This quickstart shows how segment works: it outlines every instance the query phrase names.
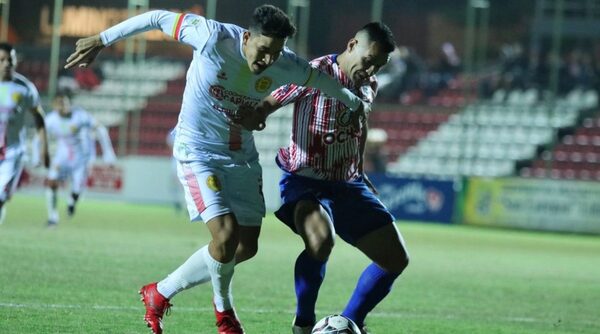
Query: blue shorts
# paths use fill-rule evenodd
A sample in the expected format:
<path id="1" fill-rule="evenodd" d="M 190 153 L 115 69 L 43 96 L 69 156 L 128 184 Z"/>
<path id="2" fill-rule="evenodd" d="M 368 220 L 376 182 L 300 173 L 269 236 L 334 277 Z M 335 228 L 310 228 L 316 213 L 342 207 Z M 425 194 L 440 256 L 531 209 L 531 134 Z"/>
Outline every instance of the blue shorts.
<path id="1" fill-rule="evenodd" d="M 294 209 L 297 202 L 301 200 L 313 200 L 319 203 L 326 211 L 333 223 L 336 233 L 345 241 L 353 245 L 364 236 L 395 221 L 393 216 L 382 203 L 368 188 L 362 180 L 354 182 L 334 181 L 323 181 L 297 175 L 284 171 L 280 184 L 280 192 L 283 204 L 275 213 L 278 219 L 290 227 L 293 231 L 297 233 L 294 221 Z"/>

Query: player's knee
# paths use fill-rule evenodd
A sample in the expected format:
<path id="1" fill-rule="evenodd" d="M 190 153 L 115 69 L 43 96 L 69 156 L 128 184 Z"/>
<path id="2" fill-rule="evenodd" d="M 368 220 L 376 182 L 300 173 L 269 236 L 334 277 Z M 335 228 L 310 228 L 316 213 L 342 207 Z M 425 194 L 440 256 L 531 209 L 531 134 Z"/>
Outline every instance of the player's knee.
<path id="1" fill-rule="evenodd" d="M 408 254 L 404 251 L 403 251 L 399 253 L 401 254 L 396 254 L 395 256 L 391 256 L 387 262 L 382 267 L 386 270 L 397 274 L 401 274 L 405 269 L 408 265 L 410 261 Z"/>
<path id="2" fill-rule="evenodd" d="M 305 246 L 306 246 L 306 249 L 310 256 L 320 261 L 326 261 L 330 255 L 334 246 L 334 240 L 332 236 L 328 236 L 323 238 L 315 238 L 309 239 Z"/>
<path id="3" fill-rule="evenodd" d="M 256 255 L 258 251 L 258 246 L 256 243 L 252 244 L 248 244 L 240 243 L 237 250 L 236 255 L 236 263 L 240 263 L 249 259 L 250 259 Z"/>

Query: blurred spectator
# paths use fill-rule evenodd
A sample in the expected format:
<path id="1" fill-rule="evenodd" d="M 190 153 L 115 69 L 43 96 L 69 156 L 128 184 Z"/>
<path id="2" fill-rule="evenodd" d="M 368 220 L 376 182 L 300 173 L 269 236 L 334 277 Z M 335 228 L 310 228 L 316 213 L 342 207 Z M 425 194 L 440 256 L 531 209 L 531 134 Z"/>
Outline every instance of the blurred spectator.
<path id="1" fill-rule="evenodd" d="M 365 172 L 386 173 L 386 168 L 387 161 L 382 151 L 383 147 L 387 141 L 388 137 L 386 132 L 384 129 L 376 128 L 372 128 L 368 130 L 368 134 L 367 141 L 365 149 L 365 163 L 364 167 Z"/>
<path id="2" fill-rule="evenodd" d="M 74 70 L 74 77 L 79 87 L 80 88 L 86 90 L 91 90 L 100 85 L 103 78 L 101 71 L 97 66 L 90 67 L 76 67 Z"/>
<path id="3" fill-rule="evenodd" d="M 390 60 L 386 66 L 379 72 L 377 76 L 379 85 L 378 98 L 380 101 L 396 103 L 403 93 L 414 89 L 419 88 L 421 75 L 425 72 L 425 67 L 424 63 L 419 57 L 414 50 L 408 47 L 402 46 L 390 54 Z"/>

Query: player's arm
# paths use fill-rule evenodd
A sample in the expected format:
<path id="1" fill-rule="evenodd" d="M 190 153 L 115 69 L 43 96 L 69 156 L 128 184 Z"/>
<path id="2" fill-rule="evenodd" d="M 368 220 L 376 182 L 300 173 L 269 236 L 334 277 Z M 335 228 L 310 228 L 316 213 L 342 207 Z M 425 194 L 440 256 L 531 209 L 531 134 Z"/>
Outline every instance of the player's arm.
<path id="1" fill-rule="evenodd" d="M 33 116 L 34 121 L 37 132 L 37 138 L 39 150 L 39 162 L 43 163 L 44 167 L 49 168 L 50 164 L 50 160 L 49 156 L 47 135 L 44 118 L 44 113 L 40 105 L 29 109 Z"/>
<path id="2" fill-rule="evenodd" d="M 110 138 L 109 134 L 105 126 L 94 121 L 93 129 L 96 135 L 96 137 L 101 146 L 103 157 L 104 162 L 108 164 L 114 164 L 116 161 L 116 155 L 113 148 Z"/>
<path id="3" fill-rule="evenodd" d="M 240 106 L 232 120 L 237 124 L 249 131 L 259 130 L 259 131 L 264 129 L 266 125 L 266 120 L 269 115 L 281 107 L 281 104 L 270 95 L 268 95 L 254 107 L 244 106 Z"/>
<path id="4" fill-rule="evenodd" d="M 370 103 L 364 101 L 349 90 L 336 80 L 317 69 L 311 68 L 308 79 L 306 81 L 303 86 L 315 88 L 328 95 L 340 101 L 353 111 L 352 116 L 352 120 L 356 127 L 358 127 L 361 120 L 365 118 L 365 115 L 369 113 L 371 109 Z"/>
<path id="5" fill-rule="evenodd" d="M 360 137 L 359 144 L 359 157 L 360 157 L 358 165 L 359 173 L 362 174 L 365 184 L 370 188 L 373 193 L 378 194 L 378 192 L 374 185 L 371 182 L 367 175 L 364 171 L 364 166 L 365 156 L 366 144 L 368 136 L 368 122 L 366 118 L 364 118 L 361 123 L 362 123 L 362 130 L 361 128 L 362 133 Z"/>
<path id="6" fill-rule="evenodd" d="M 76 42 L 76 51 L 67 58 L 66 69 L 76 66 L 85 67 L 89 66 L 103 48 L 123 39 L 151 30 L 159 30 L 179 41 L 189 44 L 195 47 L 199 47 L 205 43 L 209 34 L 209 29 L 205 19 L 201 16 L 189 14 L 180 14 L 163 10 L 154 10 L 130 18 L 96 35 L 81 39 Z M 191 27 L 195 33 L 184 34 L 183 31 L 187 27 Z"/>

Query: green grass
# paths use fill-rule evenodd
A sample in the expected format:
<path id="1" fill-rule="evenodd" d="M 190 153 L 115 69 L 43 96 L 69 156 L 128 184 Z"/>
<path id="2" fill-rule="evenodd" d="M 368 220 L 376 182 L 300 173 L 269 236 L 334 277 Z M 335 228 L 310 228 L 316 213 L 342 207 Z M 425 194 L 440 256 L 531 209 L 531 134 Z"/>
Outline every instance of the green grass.
<path id="1" fill-rule="evenodd" d="M 600 237 L 567 235 L 409 223 L 399 225 L 408 244 L 412 261 L 387 298 L 366 319 L 374 334 L 407 333 L 508 333 L 600 333 Z M 58 229 L 45 229 L 44 199 L 17 195 L 8 205 L 7 221 L 0 228 L 0 333 L 149 333 L 142 320 L 143 308 L 136 291 L 145 283 L 161 279 L 209 240 L 204 224 L 190 224 L 182 213 L 178 215 L 169 207 L 135 205 L 101 201 L 83 200 L 74 219 L 62 221 Z M 235 303 L 248 333 L 288 334 L 295 304 L 292 279 L 294 259 L 301 248 L 301 242 L 271 215 L 265 220 L 258 257 L 237 267 L 234 283 Z M 339 241 L 334 251 L 318 303 L 318 317 L 341 311 L 352 291 L 357 278 L 368 261 L 354 249 Z M 210 285 L 204 285 L 184 292 L 174 298 L 172 314 L 165 319 L 165 333 L 214 333 Z"/>

